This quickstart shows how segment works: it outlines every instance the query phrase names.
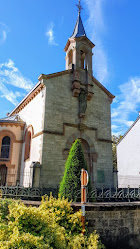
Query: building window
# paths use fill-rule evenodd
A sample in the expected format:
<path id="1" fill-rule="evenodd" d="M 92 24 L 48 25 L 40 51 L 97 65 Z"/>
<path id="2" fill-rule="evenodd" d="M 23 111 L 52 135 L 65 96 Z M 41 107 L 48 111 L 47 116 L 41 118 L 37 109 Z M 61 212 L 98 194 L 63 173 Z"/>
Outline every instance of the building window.
<path id="1" fill-rule="evenodd" d="M 25 149 L 24 160 L 26 160 L 30 158 L 30 154 L 31 144 L 31 132 L 29 131 L 27 131 L 25 139 Z"/>
<path id="2" fill-rule="evenodd" d="M 3 136 L 1 147 L 1 158 L 4 159 L 9 159 L 10 153 L 10 137 L 6 136 L 4 138 Z"/>

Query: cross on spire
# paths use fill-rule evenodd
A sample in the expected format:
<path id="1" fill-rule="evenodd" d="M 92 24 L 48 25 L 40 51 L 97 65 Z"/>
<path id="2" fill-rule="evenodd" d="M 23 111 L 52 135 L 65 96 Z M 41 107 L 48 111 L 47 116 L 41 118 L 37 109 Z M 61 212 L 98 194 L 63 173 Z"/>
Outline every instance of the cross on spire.
<path id="1" fill-rule="evenodd" d="M 81 0 L 79 0 L 79 4 L 75 6 L 79 7 L 78 8 L 78 11 L 80 15 L 82 9 L 83 9 L 81 5 Z"/>

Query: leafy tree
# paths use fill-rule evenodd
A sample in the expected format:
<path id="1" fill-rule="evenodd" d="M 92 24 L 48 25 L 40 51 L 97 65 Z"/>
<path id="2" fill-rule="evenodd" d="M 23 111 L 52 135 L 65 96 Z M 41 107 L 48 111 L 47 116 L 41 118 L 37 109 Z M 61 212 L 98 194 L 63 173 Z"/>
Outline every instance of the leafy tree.
<path id="1" fill-rule="evenodd" d="M 87 170 L 87 166 L 85 161 L 81 143 L 79 139 L 77 139 L 73 144 L 70 150 L 68 158 L 65 165 L 65 170 L 63 178 L 60 184 L 59 192 L 61 196 L 65 196 L 64 197 L 69 199 L 70 200 L 74 199 L 78 190 L 80 190 L 81 184 L 80 178 L 81 174 L 81 169 L 83 168 Z"/>
<path id="2" fill-rule="evenodd" d="M 112 140 L 113 144 L 112 142 L 112 148 L 113 162 L 113 166 L 114 170 L 117 170 L 117 159 L 116 146 L 119 141 L 120 141 L 123 136 L 121 135 L 118 136 L 118 137 L 114 135 L 112 135 Z"/>
<path id="3" fill-rule="evenodd" d="M 3 249 L 16 249 L 14 248 L 23 249 L 76 249 L 86 248 L 89 249 L 100 249 L 104 247 L 99 240 L 99 235 L 94 232 L 89 235 L 88 234 L 84 236 L 81 232 L 82 228 L 81 219 L 81 211 L 76 212 L 74 213 L 72 208 L 69 202 L 63 198 L 56 199 L 52 197 L 45 197 L 39 207 L 27 207 L 22 203 L 18 201 L 0 200 L 0 248 Z"/>

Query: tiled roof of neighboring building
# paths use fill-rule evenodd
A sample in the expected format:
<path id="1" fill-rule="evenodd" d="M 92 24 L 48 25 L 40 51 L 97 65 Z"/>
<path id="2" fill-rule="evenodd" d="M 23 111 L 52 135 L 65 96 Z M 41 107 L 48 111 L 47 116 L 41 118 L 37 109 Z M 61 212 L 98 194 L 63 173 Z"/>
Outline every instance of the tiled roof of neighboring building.
<path id="1" fill-rule="evenodd" d="M 8 116 L 4 118 L 0 119 L 0 123 L 5 122 L 15 123 L 20 122 L 21 123 L 25 123 L 17 113 L 16 115 Z"/>

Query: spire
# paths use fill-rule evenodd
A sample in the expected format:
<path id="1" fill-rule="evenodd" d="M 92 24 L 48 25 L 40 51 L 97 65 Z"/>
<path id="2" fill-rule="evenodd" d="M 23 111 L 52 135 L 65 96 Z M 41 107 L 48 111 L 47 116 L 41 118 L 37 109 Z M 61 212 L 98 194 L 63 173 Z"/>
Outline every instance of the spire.
<path id="1" fill-rule="evenodd" d="M 76 24 L 72 35 L 70 38 L 81 37 L 86 36 L 86 34 L 82 21 L 80 14 L 80 12 L 79 12 Z"/>
<path id="2" fill-rule="evenodd" d="M 88 70 L 89 75 L 92 75 L 92 49 L 95 45 L 87 38 L 85 30 L 82 22 L 81 15 L 81 9 L 82 9 L 81 5 L 81 1 L 79 0 L 78 11 L 78 16 L 75 27 L 73 33 L 69 39 L 68 40 L 64 49 L 64 50 L 66 53 L 66 58 L 65 56 L 66 62 L 66 70 L 74 68 L 73 69 L 73 70 L 82 69 L 86 69 L 87 72 Z"/>
<path id="3" fill-rule="evenodd" d="M 78 9 L 78 16 L 76 24 L 72 35 L 70 38 L 81 37 L 86 36 L 86 35 L 82 21 L 80 14 L 82 9 L 83 9 L 81 5 L 81 0 L 79 0 L 79 4 L 77 5 Z"/>

